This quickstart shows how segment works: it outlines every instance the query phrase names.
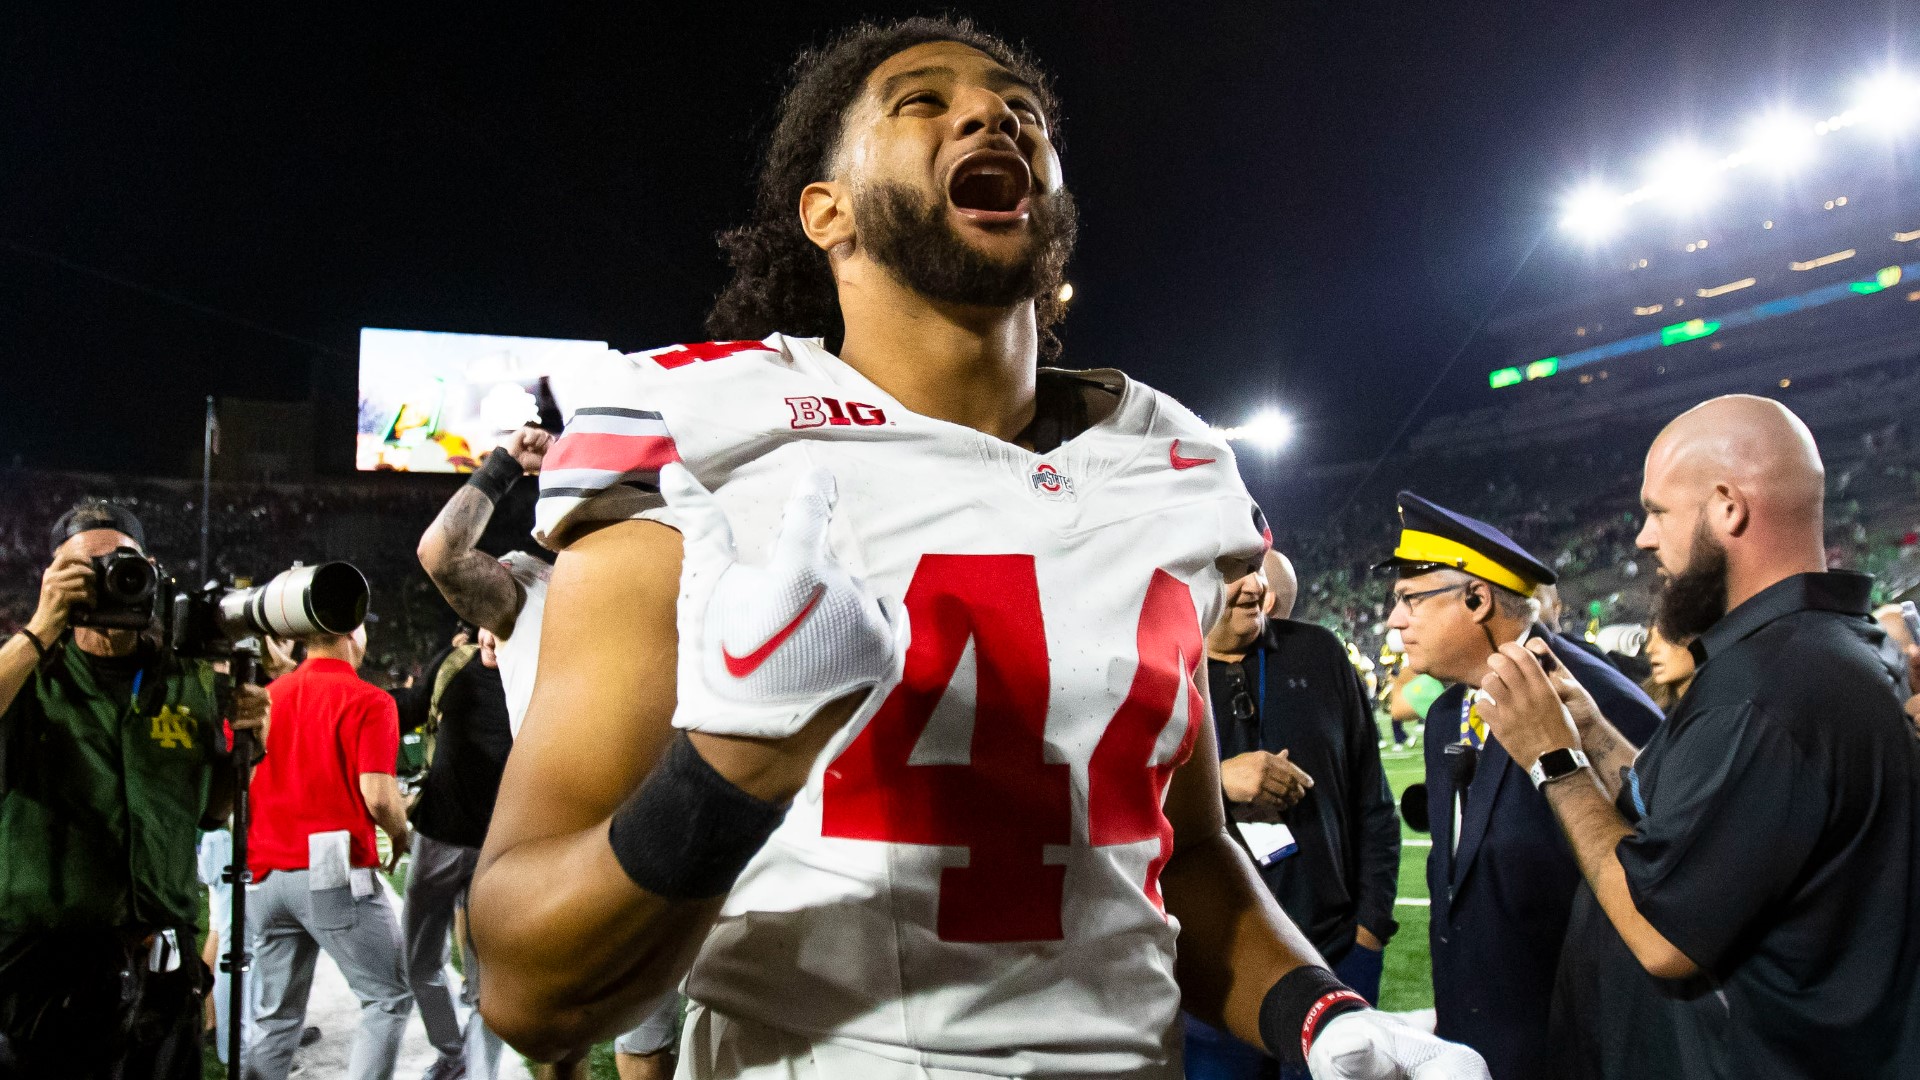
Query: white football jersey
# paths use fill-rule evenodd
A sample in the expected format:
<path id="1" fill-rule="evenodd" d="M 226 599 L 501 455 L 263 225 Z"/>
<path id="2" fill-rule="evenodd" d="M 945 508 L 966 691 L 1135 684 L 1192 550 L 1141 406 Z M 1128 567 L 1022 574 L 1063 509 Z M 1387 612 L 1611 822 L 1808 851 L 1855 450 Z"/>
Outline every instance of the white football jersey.
<path id="1" fill-rule="evenodd" d="M 1165 913 L 1157 880 L 1173 843 L 1162 809 L 1167 782 L 1206 722 L 1202 637 L 1222 604 L 1222 560 L 1257 560 L 1265 544 L 1229 448 L 1185 407 L 1113 370 L 1076 373 L 1120 391 L 1115 412 L 1050 453 L 1036 454 L 973 429 L 914 414 L 812 339 L 679 346 L 610 360 L 599 401 L 580 409 L 544 462 L 536 535 L 558 548 L 584 523 L 644 517 L 670 521 L 654 482 L 664 462 L 682 460 L 725 507 L 743 561 L 763 560 L 796 477 L 815 463 L 833 471 L 838 487 L 831 546 L 848 571 L 907 612 L 911 635 L 900 684 L 881 688 L 828 748 L 781 826 L 742 873 L 687 979 L 687 993 L 710 1008 L 814 1039 L 922 1066 L 1017 1076 L 1148 1073 L 1177 1058 L 1179 993 L 1172 974 L 1178 924 Z"/>
<path id="2" fill-rule="evenodd" d="M 511 635 L 499 641 L 495 651 L 506 699 L 510 733 L 516 738 L 524 720 L 536 680 L 545 597 L 553 567 L 542 559 L 523 551 L 513 551 L 499 559 L 522 589 L 523 600 Z"/>

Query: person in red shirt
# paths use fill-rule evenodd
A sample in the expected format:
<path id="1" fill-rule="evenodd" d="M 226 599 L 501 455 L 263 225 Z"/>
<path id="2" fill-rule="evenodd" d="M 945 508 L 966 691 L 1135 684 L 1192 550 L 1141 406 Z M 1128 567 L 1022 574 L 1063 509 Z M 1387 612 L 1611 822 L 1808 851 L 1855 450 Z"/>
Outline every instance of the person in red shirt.
<path id="1" fill-rule="evenodd" d="M 388 832 L 395 861 L 410 848 L 404 804 L 394 773 L 399 737 L 397 709 L 392 698 L 355 674 L 367 644 L 363 626 L 352 634 L 309 639 L 307 660 L 268 687 L 276 720 L 253 782 L 248 864 L 257 888 L 248 896 L 255 912 L 253 946 L 259 990 L 258 1047 L 249 1057 L 248 1080 L 284 1080 L 299 1042 L 318 948 L 327 951 L 363 1005 L 349 1065 L 349 1080 L 390 1080 L 413 999 L 404 975 L 398 922 L 379 870 L 374 824 Z"/>

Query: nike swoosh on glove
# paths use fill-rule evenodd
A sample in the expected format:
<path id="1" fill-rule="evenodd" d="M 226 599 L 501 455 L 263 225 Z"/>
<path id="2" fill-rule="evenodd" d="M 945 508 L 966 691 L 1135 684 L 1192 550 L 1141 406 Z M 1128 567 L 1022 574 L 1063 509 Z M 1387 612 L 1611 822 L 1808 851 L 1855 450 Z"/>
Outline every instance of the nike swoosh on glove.
<path id="1" fill-rule="evenodd" d="M 1491 1080 L 1483 1059 L 1471 1048 L 1444 1040 L 1371 1009 L 1344 1013 L 1327 1022 L 1314 1041 L 1307 1059 L 1312 1080 Z"/>
<path id="2" fill-rule="evenodd" d="M 837 493 L 832 473 L 817 466 L 804 474 L 785 508 L 769 560 L 760 566 L 738 562 L 730 524 L 714 497 L 685 466 L 673 462 L 660 470 L 659 485 L 682 532 L 684 554 L 677 607 L 678 651 L 676 727 L 716 734 L 782 739 L 800 730 L 820 708 L 851 691 L 898 681 L 905 650 L 906 623 L 845 570 L 831 552 L 827 537 Z"/>

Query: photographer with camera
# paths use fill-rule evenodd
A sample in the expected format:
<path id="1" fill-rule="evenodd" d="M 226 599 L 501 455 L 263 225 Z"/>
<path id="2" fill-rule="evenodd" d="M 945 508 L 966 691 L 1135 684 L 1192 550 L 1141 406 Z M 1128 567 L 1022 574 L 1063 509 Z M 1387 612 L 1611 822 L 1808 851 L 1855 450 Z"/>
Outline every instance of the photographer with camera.
<path id="1" fill-rule="evenodd" d="M 201 1002 L 210 977 L 194 946 L 200 884 L 196 872 L 196 831 L 225 819 L 234 794 L 212 664 L 161 648 L 136 625 L 99 626 L 112 574 L 153 579 L 140 522 L 123 507 L 88 499 L 66 512 L 50 531 L 53 562 L 43 576 L 39 606 L 25 627 L 0 646 L 0 887 L 0 1079 L 36 1077 L 195 1078 L 201 1076 Z M 269 698 L 255 686 L 234 689 L 228 718 L 236 731 L 268 732 Z"/>

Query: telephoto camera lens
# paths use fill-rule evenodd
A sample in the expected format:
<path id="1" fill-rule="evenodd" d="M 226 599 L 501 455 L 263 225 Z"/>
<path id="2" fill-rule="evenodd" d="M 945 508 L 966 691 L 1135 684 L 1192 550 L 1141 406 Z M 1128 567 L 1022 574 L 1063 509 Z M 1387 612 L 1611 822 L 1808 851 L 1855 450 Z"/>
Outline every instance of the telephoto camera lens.
<path id="1" fill-rule="evenodd" d="M 365 620 L 370 592 L 365 577 L 351 564 L 338 561 L 287 570 L 260 586 L 228 592 L 218 600 L 220 622 L 230 637 L 264 634 L 297 640 L 318 634 L 349 634 Z"/>

